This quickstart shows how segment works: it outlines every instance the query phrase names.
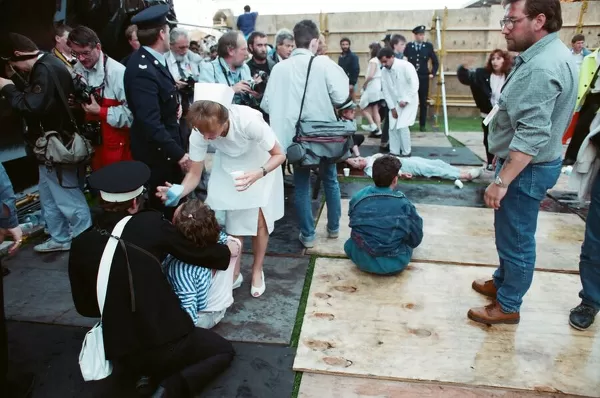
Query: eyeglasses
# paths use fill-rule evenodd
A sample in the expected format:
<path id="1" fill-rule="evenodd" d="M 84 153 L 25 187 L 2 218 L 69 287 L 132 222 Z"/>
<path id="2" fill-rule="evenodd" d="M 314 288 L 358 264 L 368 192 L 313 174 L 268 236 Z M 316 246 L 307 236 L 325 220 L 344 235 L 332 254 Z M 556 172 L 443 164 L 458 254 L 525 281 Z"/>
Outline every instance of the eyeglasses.
<path id="1" fill-rule="evenodd" d="M 81 58 L 79 57 L 87 58 L 92 54 L 93 50 L 92 51 L 88 51 L 78 52 L 72 50 L 71 53 L 71 55 L 75 58 Z"/>
<path id="2" fill-rule="evenodd" d="M 509 30 L 513 30 L 515 23 L 519 22 L 529 17 L 526 15 L 522 17 L 517 19 L 509 18 L 505 18 L 499 21 L 502 29 L 505 27 Z"/>

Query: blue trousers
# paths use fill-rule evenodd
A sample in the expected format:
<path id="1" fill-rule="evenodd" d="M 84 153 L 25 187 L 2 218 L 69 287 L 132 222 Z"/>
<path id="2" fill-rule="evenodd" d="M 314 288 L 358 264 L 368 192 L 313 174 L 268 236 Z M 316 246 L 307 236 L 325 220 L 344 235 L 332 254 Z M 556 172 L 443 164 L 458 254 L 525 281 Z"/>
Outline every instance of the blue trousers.
<path id="1" fill-rule="evenodd" d="M 586 222 L 585 236 L 580 256 L 580 276 L 583 288 L 580 293 L 583 303 L 600 310 L 600 172 L 596 177 L 592 187 L 591 200 L 590 206 Z"/>

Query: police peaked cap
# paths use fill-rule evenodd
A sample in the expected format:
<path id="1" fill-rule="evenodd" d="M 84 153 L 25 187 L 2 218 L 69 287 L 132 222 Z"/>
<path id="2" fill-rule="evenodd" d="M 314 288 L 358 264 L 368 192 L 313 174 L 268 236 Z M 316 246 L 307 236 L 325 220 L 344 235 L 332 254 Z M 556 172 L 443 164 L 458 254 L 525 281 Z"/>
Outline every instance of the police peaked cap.
<path id="1" fill-rule="evenodd" d="M 142 162 L 136 161 L 120 161 L 108 165 L 92 173 L 89 178 L 89 182 L 91 187 L 100 191 L 101 198 L 105 201 L 115 203 L 126 202 L 139 196 L 143 193 L 144 185 L 150 178 L 150 170 L 148 166 Z"/>
<path id="2" fill-rule="evenodd" d="M 137 14 L 131 19 L 131 23 L 137 25 L 138 29 L 143 30 L 148 29 L 152 29 L 162 27 L 170 23 L 176 23 L 176 21 L 168 20 L 168 15 L 170 11 L 169 5 L 165 4 L 157 4 L 159 5 L 154 5 L 143 10 Z"/>
<path id="3" fill-rule="evenodd" d="M 425 33 L 426 29 L 426 26 L 424 25 L 420 25 L 416 27 L 412 30 L 413 35 L 414 34 L 416 34 Z"/>

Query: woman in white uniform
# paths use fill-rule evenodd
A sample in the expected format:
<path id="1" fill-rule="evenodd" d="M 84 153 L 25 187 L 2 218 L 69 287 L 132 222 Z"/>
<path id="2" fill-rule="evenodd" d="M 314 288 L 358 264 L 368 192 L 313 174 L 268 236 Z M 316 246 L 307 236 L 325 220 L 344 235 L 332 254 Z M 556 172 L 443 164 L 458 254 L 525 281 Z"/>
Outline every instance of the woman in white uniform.
<path id="1" fill-rule="evenodd" d="M 189 109 L 187 119 L 194 129 L 191 134 L 189 154 L 192 165 L 181 185 L 169 185 L 157 188 L 157 196 L 161 197 L 167 206 L 176 205 L 179 199 L 190 193 L 199 183 L 209 143 L 216 149 L 208 187 L 208 194 L 206 202 L 212 209 L 225 211 L 226 233 L 242 240 L 246 236 L 251 236 L 254 259 L 252 270 L 251 295 L 256 298 L 264 293 L 266 286 L 264 279 L 263 266 L 269 235 L 273 230 L 275 221 L 284 216 L 283 174 L 280 166 L 285 160 L 285 156 L 272 129 L 264 121 L 261 113 L 246 106 L 232 104 L 234 92 L 229 86 L 220 84 L 198 83 L 195 87 L 195 101 Z M 234 285 L 240 286 L 242 280 L 241 275 Z"/>

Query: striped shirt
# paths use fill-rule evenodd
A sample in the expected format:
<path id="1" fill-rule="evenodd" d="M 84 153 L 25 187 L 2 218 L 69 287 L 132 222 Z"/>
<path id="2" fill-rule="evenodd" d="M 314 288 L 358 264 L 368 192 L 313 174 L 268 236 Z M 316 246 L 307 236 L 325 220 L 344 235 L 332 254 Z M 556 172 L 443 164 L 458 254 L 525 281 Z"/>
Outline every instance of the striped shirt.
<path id="1" fill-rule="evenodd" d="M 209 290 L 213 279 L 212 269 L 192 265 L 181 261 L 169 254 L 163 262 L 163 270 L 176 295 L 178 296 L 181 306 L 190 316 L 195 325 L 198 320 L 198 312 L 203 310 L 207 307 Z M 221 231 L 219 236 L 218 243 L 223 244 L 227 244 L 227 235 Z"/>

